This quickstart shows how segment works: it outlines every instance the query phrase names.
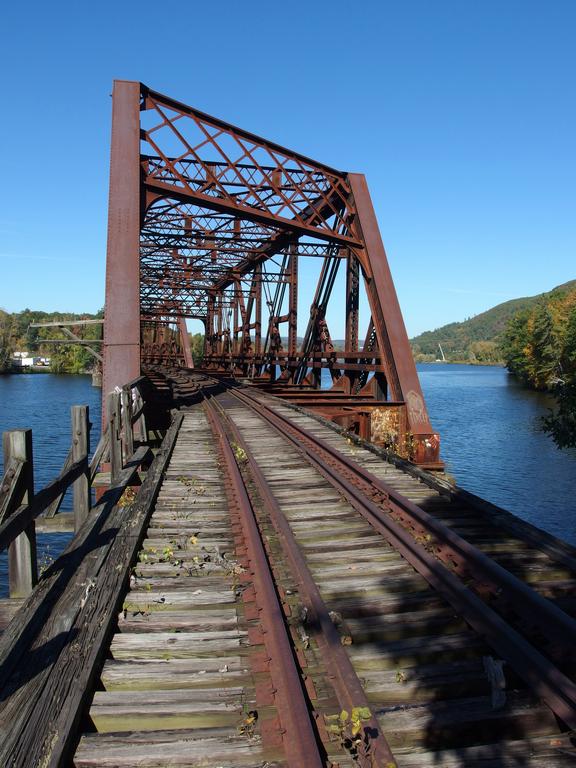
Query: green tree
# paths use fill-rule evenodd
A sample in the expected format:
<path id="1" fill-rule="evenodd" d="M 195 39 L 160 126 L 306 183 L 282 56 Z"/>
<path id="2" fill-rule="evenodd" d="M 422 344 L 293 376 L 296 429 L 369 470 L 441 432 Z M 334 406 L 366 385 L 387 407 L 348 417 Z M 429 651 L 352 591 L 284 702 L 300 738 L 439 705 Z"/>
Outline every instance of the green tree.
<path id="1" fill-rule="evenodd" d="M 500 349 L 509 371 L 525 381 L 529 382 L 529 364 L 527 353 L 530 341 L 530 333 L 529 328 L 530 310 L 523 310 L 512 317 L 508 323 L 500 345 Z"/>
<path id="2" fill-rule="evenodd" d="M 542 423 L 544 431 L 550 434 L 556 444 L 560 448 L 572 448 L 576 447 L 576 383 L 570 382 L 559 385 L 555 390 L 557 401 L 557 406 L 555 410 L 550 412 L 548 416 L 542 418 Z"/>
<path id="3" fill-rule="evenodd" d="M 500 362 L 502 358 L 498 344 L 493 341 L 475 341 L 470 344 L 469 355 L 470 353 L 470 359 L 483 363 L 493 363 Z"/>
<path id="4" fill-rule="evenodd" d="M 543 430 L 550 434 L 556 444 L 560 448 L 576 447 L 576 305 L 574 305 L 568 317 L 565 330 L 561 358 L 562 373 L 559 381 L 554 390 L 557 401 L 556 408 L 543 418 Z"/>
<path id="5" fill-rule="evenodd" d="M 14 324 L 12 315 L 0 309 L 0 373 L 9 370 L 10 366 L 10 361 L 14 351 Z"/>
<path id="6" fill-rule="evenodd" d="M 195 334 L 190 334 L 190 340 L 191 350 L 195 366 L 201 362 L 203 356 L 204 350 L 204 334 L 197 333 Z"/>
<path id="7" fill-rule="evenodd" d="M 557 378 L 560 368 L 561 349 L 550 309 L 545 303 L 540 303 L 537 308 L 534 317 L 531 339 L 532 352 L 530 366 L 530 370 L 532 382 L 536 388 L 543 389 L 549 388 Z"/>
<path id="8" fill-rule="evenodd" d="M 568 316 L 564 338 L 561 358 L 562 374 L 572 380 L 576 380 L 576 303 Z"/>

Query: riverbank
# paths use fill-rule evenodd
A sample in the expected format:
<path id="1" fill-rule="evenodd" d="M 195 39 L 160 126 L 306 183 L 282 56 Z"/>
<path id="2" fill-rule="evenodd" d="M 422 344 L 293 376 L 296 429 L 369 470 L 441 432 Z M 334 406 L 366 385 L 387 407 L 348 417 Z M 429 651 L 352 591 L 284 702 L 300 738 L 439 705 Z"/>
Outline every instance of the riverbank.
<path id="1" fill-rule="evenodd" d="M 437 364 L 450 365 L 462 365 L 486 367 L 496 367 L 505 368 L 506 364 L 505 361 L 482 361 L 460 360 L 421 360 L 415 359 L 415 363 L 418 365 L 433 365 Z"/>
<path id="2" fill-rule="evenodd" d="M 14 375 L 37 374 L 43 374 L 66 375 L 72 376 L 81 375 L 92 375 L 92 369 L 85 369 L 77 372 L 75 371 L 55 371 L 50 368 L 50 366 L 27 366 L 24 368 L 12 368 L 8 370 L 0 372 L 0 375 Z"/>

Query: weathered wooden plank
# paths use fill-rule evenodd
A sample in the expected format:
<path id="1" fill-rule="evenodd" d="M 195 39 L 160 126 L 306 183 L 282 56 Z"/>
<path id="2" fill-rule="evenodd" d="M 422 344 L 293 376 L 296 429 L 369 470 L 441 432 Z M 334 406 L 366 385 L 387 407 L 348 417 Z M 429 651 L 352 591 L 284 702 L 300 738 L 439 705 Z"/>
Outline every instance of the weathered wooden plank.
<path id="1" fill-rule="evenodd" d="M 505 707 L 498 709 L 492 708 L 489 696 L 434 702 L 427 702 L 406 708 L 392 707 L 374 707 L 375 713 L 386 733 L 389 742 L 393 748 L 409 746 L 423 748 L 468 746 L 479 741 L 496 742 L 506 738 L 510 731 L 519 728 L 535 737 L 557 733 L 557 725 L 551 711 L 523 695 L 513 695 Z"/>
<path id="2" fill-rule="evenodd" d="M 286 764 L 279 758 L 277 751 L 264 750 L 260 745 L 250 743 L 245 737 L 239 736 L 233 724 L 225 728 L 184 729 L 175 731 L 160 730 L 139 733 L 86 736 L 82 739 L 74 761 L 76 768 L 205 768 L 216 766 L 223 768 L 286 768 Z"/>
<path id="3" fill-rule="evenodd" d="M 554 737 L 539 737 L 532 735 L 526 740 L 503 740 L 495 744 L 488 743 L 469 747 L 431 751 L 424 749 L 412 749 L 408 752 L 399 749 L 396 753 L 401 768 L 422 768 L 426 766 L 434 766 L 438 768 L 464 768 L 468 766 L 477 766 L 477 768 L 536 768 L 566 768 L 574 766 L 575 759 L 573 750 L 569 737 L 559 734 Z"/>
<path id="4" fill-rule="evenodd" d="M 7 460 L 5 456 L 5 471 L 0 486 L 0 523 L 19 505 L 23 493 L 22 486 L 25 464 L 22 460 L 12 457 Z"/>
<path id="5" fill-rule="evenodd" d="M 186 586 L 180 590 L 176 589 L 172 579 L 165 589 L 157 590 L 151 585 L 150 589 L 143 588 L 136 590 L 132 589 L 128 597 L 130 604 L 142 606 L 147 612 L 162 611 L 170 610 L 175 607 L 186 609 L 198 607 L 233 604 L 237 600 L 232 590 L 224 587 L 218 590 L 212 589 L 208 590 L 200 587 L 191 590 Z M 140 586 L 140 579 L 137 584 Z"/>
<path id="6" fill-rule="evenodd" d="M 138 660 L 138 664 L 131 660 L 111 660 L 107 661 L 102 672 L 101 681 L 106 690 L 148 690 L 198 688 L 225 687 L 252 684 L 252 677 L 245 658 L 238 656 L 219 656 L 218 658 L 208 657 L 175 658 L 156 660 Z"/>
<path id="7" fill-rule="evenodd" d="M 2 598 L 0 601 L 0 634 L 4 631 L 24 601 L 24 598 Z"/>
<path id="8" fill-rule="evenodd" d="M 124 449 L 126 457 L 129 457 L 134 452 L 134 434 L 133 425 L 132 402 L 132 395 L 130 386 L 128 384 L 122 388 L 121 399 L 123 426 Z"/>
<path id="9" fill-rule="evenodd" d="M 43 514 L 46 519 L 53 518 L 58 512 L 65 496 L 66 490 L 63 490 L 52 503 L 48 506 Z M 74 462 L 72 448 L 68 452 L 61 471 L 61 475 L 65 473 L 70 469 Z"/>
<path id="10" fill-rule="evenodd" d="M 71 449 L 73 462 L 85 460 L 85 469 L 82 475 L 75 480 L 72 486 L 73 490 L 73 504 L 75 523 L 75 530 L 79 529 L 89 514 L 91 505 L 91 492 L 88 459 L 90 448 L 89 433 L 90 435 L 89 412 L 88 406 L 72 406 L 71 412 L 72 434 L 72 444 Z"/>
<path id="11" fill-rule="evenodd" d="M 186 630 L 197 632 L 208 632 L 212 630 L 231 630 L 236 628 L 238 621 L 236 609 L 224 607 L 217 611 L 204 609 L 201 614 L 196 615 L 190 611 L 156 611 L 149 613 L 138 611 L 124 611 L 124 615 L 118 619 L 118 631 L 123 632 L 172 632 Z"/>
<path id="12" fill-rule="evenodd" d="M 106 400 L 107 417 L 109 428 L 109 448 L 112 482 L 115 483 L 123 466 L 122 446 L 121 437 L 121 413 L 120 394 L 115 391 L 108 394 Z"/>
<path id="13" fill-rule="evenodd" d="M 103 498 L 95 513 L 87 519 L 61 561 L 56 562 L 0 640 L 0 657 L 5 696 L 0 706 L 0 722 L 8 736 L 0 746 L 0 762 L 14 767 L 31 765 L 58 766 L 70 750 L 84 702 L 121 600 L 122 591 L 138 547 L 174 443 L 181 417 L 177 417 L 152 465 L 135 502 L 128 510 L 115 505 L 135 470 L 133 465 L 121 471 L 118 482 Z M 19 660 L 27 654 L 26 670 L 19 665 Z M 146 450 L 137 455 L 146 455 Z"/>
<path id="14" fill-rule="evenodd" d="M 32 521 L 38 516 L 56 499 L 67 489 L 74 480 L 82 475 L 85 471 L 86 459 L 73 464 L 68 470 L 35 494 L 30 503 L 23 505 L 0 526 L 0 551 L 5 550 L 14 538 L 23 532 Z"/>
<path id="15" fill-rule="evenodd" d="M 59 533 L 73 533 L 75 530 L 73 513 L 60 512 L 52 518 L 47 518 L 40 514 L 36 519 L 36 532 Z"/>
<path id="16" fill-rule="evenodd" d="M 105 458 L 109 448 L 109 430 L 108 426 L 101 436 L 89 465 L 90 477 L 90 483 L 92 484 L 98 472 L 100 465 Z"/>
<path id="17" fill-rule="evenodd" d="M 30 594 L 38 579 L 37 566 L 36 533 L 33 519 L 28 519 L 20 528 L 22 507 L 16 510 L 7 506 L 5 522 L 0 526 L 0 542 L 2 538 L 1 532 L 11 528 L 17 532 L 6 540 L 5 547 L 0 543 L 0 551 L 8 546 L 8 577 L 10 597 L 25 597 Z M 29 505 L 34 503 L 33 453 L 32 448 L 32 430 L 14 430 L 3 434 L 4 461 L 8 466 L 15 460 L 21 463 L 21 470 L 18 474 L 18 488 L 20 495 L 12 497 L 13 502 Z"/>

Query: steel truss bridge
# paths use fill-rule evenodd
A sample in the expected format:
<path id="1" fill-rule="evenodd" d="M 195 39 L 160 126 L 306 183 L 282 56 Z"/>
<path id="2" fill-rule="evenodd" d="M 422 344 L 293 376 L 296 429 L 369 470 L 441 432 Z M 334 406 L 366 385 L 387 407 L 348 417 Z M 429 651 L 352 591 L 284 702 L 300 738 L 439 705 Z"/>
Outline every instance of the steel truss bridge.
<path id="1" fill-rule="evenodd" d="M 201 320 L 205 330 L 202 370 L 242 378 L 304 404 L 368 439 L 390 442 L 421 466 L 440 469 L 439 440 L 429 420 L 365 176 L 337 170 L 160 94 L 137 82 L 116 81 L 114 85 L 104 347 L 104 394 L 134 378 L 149 365 L 193 365 L 186 329 L 186 317 Z M 342 349 L 336 349 L 327 317 L 341 316 L 345 332 Z M 303 304 L 302 276 L 309 282 L 310 269 L 319 275 L 310 303 Z M 360 307 L 364 298 L 371 313 L 366 327 L 360 327 Z M 298 317 L 304 320 L 302 339 L 298 335 Z M 334 291 L 339 276 L 345 292 Z"/>

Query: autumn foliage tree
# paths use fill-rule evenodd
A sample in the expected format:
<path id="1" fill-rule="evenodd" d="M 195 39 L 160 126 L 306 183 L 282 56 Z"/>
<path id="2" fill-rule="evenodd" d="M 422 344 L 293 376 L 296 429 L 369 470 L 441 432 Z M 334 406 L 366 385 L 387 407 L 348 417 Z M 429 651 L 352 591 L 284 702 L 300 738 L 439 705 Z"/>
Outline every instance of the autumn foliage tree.
<path id="1" fill-rule="evenodd" d="M 527 385 L 539 390 L 549 390 L 556 396 L 557 406 L 543 421 L 544 430 L 549 432 L 558 446 L 563 448 L 576 446 L 576 289 L 566 291 L 560 291 L 550 294 L 533 308 L 518 313 L 510 320 L 501 345 L 508 369 L 524 381 Z"/>

